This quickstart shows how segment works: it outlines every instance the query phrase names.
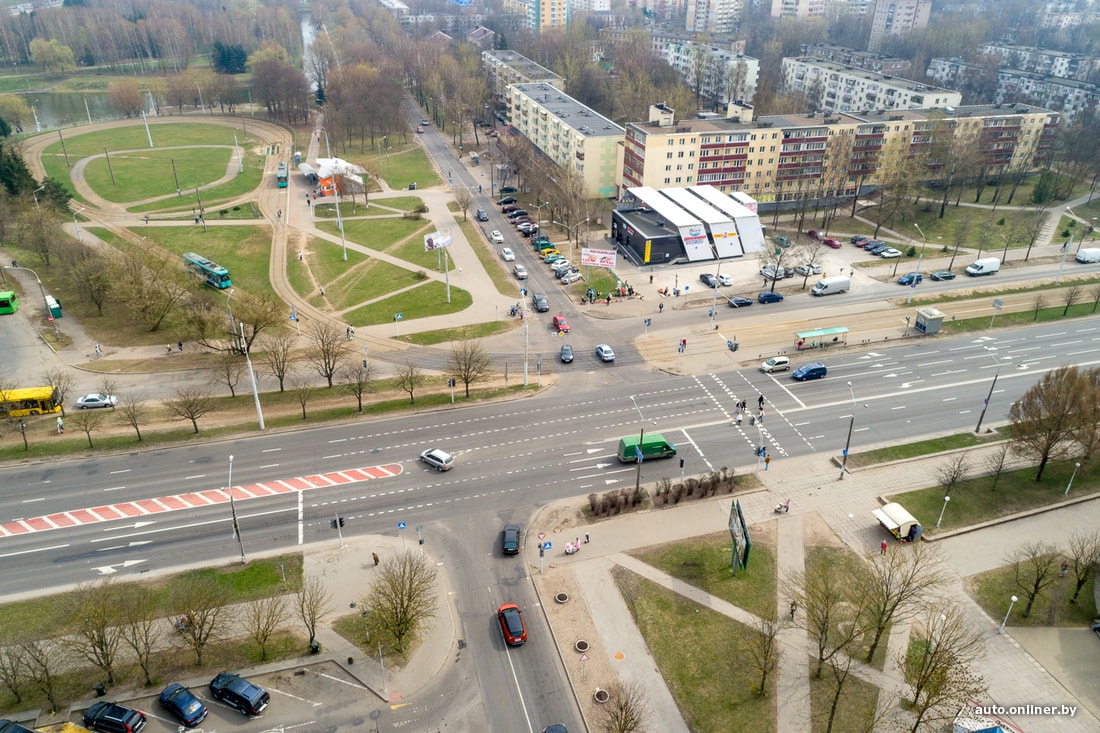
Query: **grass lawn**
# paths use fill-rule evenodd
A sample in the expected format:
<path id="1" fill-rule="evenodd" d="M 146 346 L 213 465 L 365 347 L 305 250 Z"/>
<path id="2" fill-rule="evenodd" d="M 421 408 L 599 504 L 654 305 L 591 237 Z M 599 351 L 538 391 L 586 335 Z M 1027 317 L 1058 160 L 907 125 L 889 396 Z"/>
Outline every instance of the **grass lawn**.
<path id="1" fill-rule="evenodd" d="M 461 341 L 482 338 L 518 328 L 521 321 L 515 320 L 495 321 L 466 326 L 428 331 L 401 336 L 398 340 L 408 343 L 425 346 L 454 341 Z"/>
<path id="2" fill-rule="evenodd" d="M 1066 309 L 1065 304 L 1041 308 L 1037 312 L 1033 309 L 1009 312 L 998 312 L 993 322 L 996 327 L 1009 328 L 1041 322 L 1049 322 L 1058 321 L 1064 318 L 1081 318 L 1095 315 L 1100 306 L 1100 300 L 1093 301 L 1094 297 L 1100 298 L 1100 288 L 1082 283 L 1082 297 L 1087 302 L 1079 302 Z M 952 321 L 945 320 L 942 325 L 941 334 L 952 335 L 969 332 L 988 331 L 990 327 L 990 316 L 981 316 L 975 318 L 959 319 Z M 1034 292 L 1044 291 L 1047 302 L 1057 303 L 1067 288 L 1055 289 L 1047 288 L 1037 287 Z"/>
<path id="3" fill-rule="evenodd" d="M 758 674 L 746 662 L 746 654 L 742 650 L 756 632 L 725 616 L 698 605 L 621 567 L 615 567 L 612 572 L 642 634 L 690 729 L 698 731 L 737 731 L 741 733 L 770 733 L 775 730 L 775 674 L 771 676 L 767 697 L 755 694 L 759 684 Z"/>
<path id="4" fill-rule="evenodd" d="M 228 269 L 234 286 L 258 295 L 275 296 L 269 280 L 269 269 L 271 234 L 270 227 L 266 226 L 228 226 L 208 227 L 204 233 L 202 226 L 178 227 L 151 227 L 140 231 L 148 240 L 168 251 L 181 255 L 186 252 L 197 252 Z M 225 296 L 204 288 L 213 295 Z"/>
<path id="5" fill-rule="evenodd" d="M 347 313 L 344 318 L 348 323 L 358 326 L 372 325 L 395 322 L 395 314 L 401 313 L 404 321 L 425 317 L 459 312 L 472 305 L 472 297 L 470 293 L 454 286 L 450 287 L 451 303 L 446 303 L 446 287 L 444 283 L 433 281 L 425 281 L 423 285 L 411 290 L 407 290 L 384 299 L 361 307 Z M 395 335 L 399 332 L 395 326 Z"/>
<path id="6" fill-rule="evenodd" d="M 691 540 L 650 547 L 629 554 L 668 574 L 749 611 L 759 617 L 776 619 L 776 561 L 773 547 L 761 544 L 753 544 L 747 569 L 733 575 L 730 565 L 731 541 L 728 532 L 703 536 Z"/>
<path id="7" fill-rule="evenodd" d="M 877 687 L 861 679 L 854 674 L 850 674 L 843 686 L 831 730 L 849 733 L 871 733 L 879 692 Z M 811 733 L 823 733 L 827 730 L 828 718 L 835 694 L 836 684 L 833 674 L 827 669 L 819 680 L 811 676 L 810 687 Z M 816 664 L 812 660 L 806 674 L 811 675 L 816 668 Z"/>
<path id="8" fill-rule="evenodd" d="M 346 239 L 366 247 L 400 257 L 399 248 L 405 244 L 412 243 L 412 252 L 418 248 L 423 263 L 430 262 L 431 268 L 435 266 L 436 258 L 435 253 L 424 253 L 423 239 L 414 235 L 431 230 L 432 224 L 427 220 L 388 216 L 376 218 L 344 220 L 344 235 Z M 336 237 L 340 234 L 335 221 L 318 223 L 318 228 Z M 430 254 L 430 259 L 423 256 Z"/>
<path id="9" fill-rule="evenodd" d="M 944 451 L 987 444 L 992 441 L 1002 440 L 1001 436 L 991 437 L 976 436 L 972 433 L 963 433 L 909 443 L 899 444 L 871 451 L 850 454 L 847 463 L 848 467 L 865 467 L 898 460 L 923 456 Z"/>
<path id="10" fill-rule="evenodd" d="M 839 572 L 844 577 L 856 577 L 864 572 L 863 560 L 846 547 L 841 548 L 824 546 L 807 546 L 805 554 L 805 566 L 807 574 L 833 572 Z M 854 643 L 848 650 L 849 655 L 861 662 L 865 662 L 873 637 L 871 633 Z M 882 670 L 885 664 L 890 627 L 888 624 L 870 665 Z M 816 640 L 811 645 L 815 652 L 811 664 L 811 674 L 816 671 Z M 841 630 L 838 625 L 836 629 L 836 636 L 845 633 L 847 629 Z M 828 673 L 828 663 L 821 676 L 825 677 Z"/>
<path id="11" fill-rule="evenodd" d="M 1014 594 L 1019 599 L 1013 606 L 1007 625 L 1037 627 L 1053 626 L 1068 627 L 1087 627 L 1096 615 L 1096 609 L 1094 601 L 1094 574 L 1090 572 L 1088 580 L 1082 588 L 1076 604 L 1069 601 L 1077 584 L 1072 571 L 1064 577 L 1055 577 L 1053 584 L 1047 587 L 1036 600 L 1028 617 L 1022 615 L 1026 607 L 1026 597 L 1019 586 L 1014 583 L 1012 566 L 1007 565 L 966 579 L 968 592 L 992 619 L 1004 619 L 1009 601 Z"/>
<path id="12" fill-rule="evenodd" d="M 994 477 L 985 475 L 963 480 L 952 489 L 950 502 L 944 514 L 941 526 L 943 531 L 957 529 L 1011 514 L 1061 502 L 1074 467 L 1071 461 L 1052 461 L 1046 466 L 1041 483 L 1034 480 L 1038 468 L 1034 466 L 1003 472 L 993 488 Z M 935 521 L 944 505 L 943 487 L 935 486 L 924 489 L 891 496 L 890 500 L 900 502 L 924 526 L 925 534 L 936 535 Z M 1083 462 L 1074 480 L 1072 497 L 1094 492 L 1095 483 L 1100 475 L 1100 465 Z M 988 469 L 983 465 L 971 464 L 968 473 L 983 473 Z M 949 459 L 943 458 L 945 465 Z"/>

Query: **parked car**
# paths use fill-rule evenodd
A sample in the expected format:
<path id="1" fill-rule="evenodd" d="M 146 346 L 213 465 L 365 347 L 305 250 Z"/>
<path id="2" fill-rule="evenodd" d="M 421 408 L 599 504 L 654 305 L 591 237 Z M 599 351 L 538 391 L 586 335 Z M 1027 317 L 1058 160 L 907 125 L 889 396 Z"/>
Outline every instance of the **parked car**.
<path id="1" fill-rule="evenodd" d="M 770 280 L 775 280 L 793 277 L 795 273 L 793 269 L 782 267 L 776 267 L 773 263 L 769 263 L 760 268 L 759 274 L 763 277 Z"/>
<path id="2" fill-rule="evenodd" d="M 270 695 L 265 690 L 236 674 L 228 672 L 221 672 L 209 684 L 210 691 L 214 698 L 219 700 L 236 709 L 246 716 L 255 716 L 262 713 L 270 701 Z"/>
<path id="3" fill-rule="evenodd" d="M 901 251 L 892 247 L 888 247 L 878 252 L 878 257 L 885 259 L 897 258 L 901 257 L 902 253 Z"/>
<path id="4" fill-rule="evenodd" d="M 514 222 L 518 220 L 520 216 L 521 217 L 530 215 L 526 210 L 517 207 L 509 211 L 505 212 L 508 219 Z M 505 207 L 506 210 L 511 207 Z"/>
<path id="5" fill-rule="evenodd" d="M 518 554 L 520 549 L 520 542 L 522 529 L 521 525 L 515 524 L 508 524 L 503 528 L 502 545 L 502 552 L 505 554 Z"/>
<path id="6" fill-rule="evenodd" d="M 415 182 L 410 182 L 408 185 L 408 190 L 417 190 L 417 183 Z"/>
<path id="7" fill-rule="evenodd" d="M 570 333 L 570 326 L 567 320 L 564 316 L 559 314 L 554 316 L 552 320 L 553 329 L 561 333 Z"/>
<path id="8" fill-rule="evenodd" d="M 209 712 L 207 708 L 188 688 L 176 683 L 169 685 L 161 691 L 158 697 L 159 704 L 173 715 L 186 727 L 194 727 L 204 720 Z"/>
<path id="9" fill-rule="evenodd" d="M 564 267 L 553 268 L 553 271 L 556 277 L 563 280 L 571 275 L 575 274 L 579 275 L 579 268 L 570 265 L 566 262 Z M 555 263 L 555 265 L 561 265 L 564 263 Z"/>
<path id="10" fill-rule="evenodd" d="M 823 268 L 817 264 L 804 263 L 798 265 L 794 268 L 796 273 L 803 276 L 818 275 L 823 273 Z"/>
<path id="11" fill-rule="evenodd" d="M 806 233 L 811 239 L 816 241 L 820 241 L 824 238 L 820 233 L 815 230 L 810 230 Z"/>
<path id="12" fill-rule="evenodd" d="M 555 275 L 555 276 L 560 278 L 563 274 L 571 269 L 571 263 L 560 255 L 556 255 L 561 259 L 553 260 L 550 265 L 550 269 Z"/>
<path id="13" fill-rule="evenodd" d="M 853 245 L 857 245 L 870 241 L 871 238 L 866 235 L 856 234 L 851 237 L 850 241 Z"/>
<path id="14" fill-rule="evenodd" d="M 516 224 L 517 231 L 522 234 L 529 236 L 533 233 L 533 230 L 537 230 L 537 225 L 529 221 L 524 221 Z"/>
<path id="15" fill-rule="evenodd" d="M 541 293 L 534 293 L 532 297 L 532 305 L 537 312 L 545 312 L 549 311 L 549 305 L 545 295 Z"/>
<path id="16" fill-rule="evenodd" d="M 901 285 L 909 285 L 918 284 L 923 281 L 923 277 L 922 273 L 912 272 L 904 275 L 898 278 L 897 283 Z"/>
<path id="17" fill-rule="evenodd" d="M 956 277 L 955 273 L 948 270 L 934 271 L 930 276 L 933 281 L 945 281 L 954 279 Z"/>
<path id="18" fill-rule="evenodd" d="M 5 719 L 0 719 L 0 733 L 37 733 L 36 731 L 9 720 Z"/>
<path id="19" fill-rule="evenodd" d="M 733 278 L 727 274 L 718 274 L 717 277 L 718 281 L 721 286 L 733 286 Z"/>
<path id="20" fill-rule="evenodd" d="M 782 294 L 771 291 L 762 291 L 758 297 L 758 302 L 762 304 L 780 302 L 785 298 Z"/>
<path id="21" fill-rule="evenodd" d="M 454 457 L 445 451 L 437 448 L 431 448 L 422 452 L 419 457 L 420 460 L 438 471 L 442 472 L 450 470 L 454 464 Z"/>
<path id="22" fill-rule="evenodd" d="M 877 255 L 881 252 L 891 248 L 888 244 L 881 242 L 874 243 L 876 244 L 868 245 L 865 249 L 865 251 L 873 255 Z"/>
<path id="23" fill-rule="evenodd" d="M 839 241 L 833 238 L 825 238 L 821 241 L 824 245 L 834 249 L 840 249 L 842 245 Z"/>
<path id="24" fill-rule="evenodd" d="M 82 396 L 77 401 L 77 407 L 81 409 L 110 408 L 116 407 L 118 400 L 117 396 L 99 393 L 94 393 Z"/>
<path id="25" fill-rule="evenodd" d="M 867 240 L 860 245 L 865 250 L 869 251 L 873 248 L 890 246 L 887 243 L 881 240 Z"/>
<path id="26" fill-rule="evenodd" d="M 513 198 L 513 201 L 507 204 L 503 205 L 502 213 L 507 214 L 517 211 L 521 210 L 521 206 L 516 203 Z"/>
<path id="27" fill-rule="evenodd" d="M 483 222 L 488 221 L 489 217 L 486 211 L 482 209 L 478 209 L 475 216 L 477 220 Z"/>
<path id="28" fill-rule="evenodd" d="M 505 196 L 498 200 L 497 204 L 501 206 L 505 206 L 517 203 L 517 199 L 513 196 Z"/>
<path id="29" fill-rule="evenodd" d="M 501 186 L 500 189 L 501 194 L 513 194 L 518 193 L 518 189 L 516 187 L 508 186 Z"/>
<path id="30" fill-rule="evenodd" d="M 562 363 L 572 363 L 574 359 L 574 354 L 571 345 L 566 344 L 561 347 L 560 356 Z"/>
<path id="31" fill-rule="evenodd" d="M 699 279 L 708 287 L 713 288 L 718 288 L 718 281 L 714 274 L 708 273 L 701 274 Z"/>
<path id="32" fill-rule="evenodd" d="M 822 378 L 826 376 L 827 372 L 826 366 L 820 362 L 811 362 L 800 367 L 792 372 L 792 378 L 798 381 L 803 381 Z"/>
<path id="33" fill-rule="evenodd" d="M 506 644 L 510 646 L 522 645 L 527 639 L 527 634 L 521 611 L 515 603 L 505 603 L 498 608 L 498 618 Z"/>
<path id="34" fill-rule="evenodd" d="M 495 244 L 503 244 L 504 240 L 502 233 L 498 230 L 493 230 L 490 234 L 491 241 Z"/>
<path id="35" fill-rule="evenodd" d="M 583 279 L 583 275 L 575 267 L 573 271 L 562 276 L 561 280 L 563 284 L 568 285 Z"/>
<path id="36" fill-rule="evenodd" d="M 544 256 L 543 262 L 547 264 L 553 264 L 560 261 L 565 261 L 565 256 L 555 251 L 551 253 Z"/>
<path id="37" fill-rule="evenodd" d="M 734 296 L 728 299 L 728 305 L 732 308 L 738 308 L 751 306 L 753 303 L 752 299 L 740 296 Z"/>
<path id="38" fill-rule="evenodd" d="M 537 250 L 536 254 L 544 259 L 544 263 L 547 257 L 558 256 L 562 256 L 560 252 L 552 247 L 544 248 Z"/>
<path id="39" fill-rule="evenodd" d="M 516 278 L 520 280 L 526 280 L 528 276 L 527 272 L 524 266 L 518 264 L 513 267 L 513 273 Z"/>
<path id="40" fill-rule="evenodd" d="M 600 344 L 595 347 L 595 353 L 598 359 L 603 362 L 613 362 L 615 358 L 614 352 L 610 346 L 606 344 Z"/>
<path id="41" fill-rule="evenodd" d="M 520 232 L 522 236 L 526 238 L 534 235 L 538 233 L 539 229 L 538 225 L 535 224 L 529 228 L 524 229 Z"/>
<path id="42" fill-rule="evenodd" d="M 106 733 L 139 733 L 146 726 L 146 718 L 145 714 L 137 710 L 120 705 L 114 702 L 99 701 L 92 704 L 85 712 L 83 716 L 83 724 L 85 728 L 96 731 L 102 731 Z"/>

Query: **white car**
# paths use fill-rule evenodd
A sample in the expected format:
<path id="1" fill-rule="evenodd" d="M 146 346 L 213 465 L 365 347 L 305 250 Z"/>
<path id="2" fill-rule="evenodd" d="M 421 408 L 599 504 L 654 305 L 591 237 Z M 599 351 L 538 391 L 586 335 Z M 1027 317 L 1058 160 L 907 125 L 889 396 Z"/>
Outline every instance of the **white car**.
<path id="1" fill-rule="evenodd" d="M 77 406 L 81 409 L 108 408 L 106 407 L 114 408 L 117 404 L 118 400 L 117 396 L 99 393 L 94 393 L 83 396 L 77 400 Z"/>
<path id="2" fill-rule="evenodd" d="M 527 272 L 524 266 L 516 264 L 513 269 L 514 276 L 518 279 L 522 280 L 526 280 L 528 276 Z"/>
<path id="3" fill-rule="evenodd" d="M 500 253 L 504 261 L 508 262 L 515 261 L 515 255 L 513 251 L 509 248 L 506 247 L 501 249 Z"/>
<path id="4" fill-rule="evenodd" d="M 491 241 L 495 244 L 503 244 L 504 240 L 503 236 L 501 232 L 497 230 L 493 230 L 490 234 Z"/>
<path id="5" fill-rule="evenodd" d="M 886 259 L 894 258 L 898 258 L 902 255 L 901 251 L 895 248 L 888 248 L 879 253 L 879 257 Z"/>
<path id="6" fill-rule="evenodd" d="M 823 273 L 823 267 L 817 264 L 800 264 L 795 267 L 796 274 L 797 273 L 804 276 L 815 275 L 819 275 Z"/>
<path id="7" fill-rule="evenodd" d="M 733 278 L 726 274 L 718 274 L 717 278 L 719 285 L 724 286 L 733 286 Z"/>

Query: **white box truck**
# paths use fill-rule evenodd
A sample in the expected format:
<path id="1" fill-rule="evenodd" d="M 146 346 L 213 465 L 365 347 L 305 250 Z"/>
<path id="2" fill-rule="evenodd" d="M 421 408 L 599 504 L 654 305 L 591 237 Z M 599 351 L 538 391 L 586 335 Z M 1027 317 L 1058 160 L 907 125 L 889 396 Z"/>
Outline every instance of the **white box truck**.
<path id="1" fill-rule="evenodd" d="M 970 276 L 981 276 L 993 274 L 1000 270 L 1001 262 L 998 258 L 983 258 L 977 260 L 965 269 L 966 274 Z"/>
<path id="2" fill-rule="evenodd" d="M 1100 248 L 1083 248 L 1077 252 L 1075 258 L 1078 263 L 1096 263 L 1100 262 Z"/>
<path id="3" fill-rule="evenodd" d="M 811 290 L 811 294 L 815 296 L 820 296 L 846 292 L 850 287 L 850 278 L 845 276 L 838 276 L 824 278 L 816 283 Z"/>

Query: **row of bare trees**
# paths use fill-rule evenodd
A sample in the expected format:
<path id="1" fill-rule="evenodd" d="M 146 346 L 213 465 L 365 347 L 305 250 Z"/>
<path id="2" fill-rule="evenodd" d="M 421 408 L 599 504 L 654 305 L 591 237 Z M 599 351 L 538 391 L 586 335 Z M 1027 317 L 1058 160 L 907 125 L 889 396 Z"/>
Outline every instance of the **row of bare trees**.
<path id="1" fill-rule="evenodd" d="M 1057 582 L 1060 578 L 1071 576 L 1074 590 L 1068 599 L 1068 603 L 1076 603 L 1084 586 L 1100 569 L 1100 529 L 1071 533 L 1064 548 L 1050 541 L 1037 541 L 1025 543 L 1008 555 L 1006 559 L 1012 569 L 1013 584 L 1023 597 L 1024 603 L 1020 616 L 1029 617 L 1036 602 L 1054 593 L 1050 599 L 1049 608 L 1052 624 L 1064 596 Z"/>

